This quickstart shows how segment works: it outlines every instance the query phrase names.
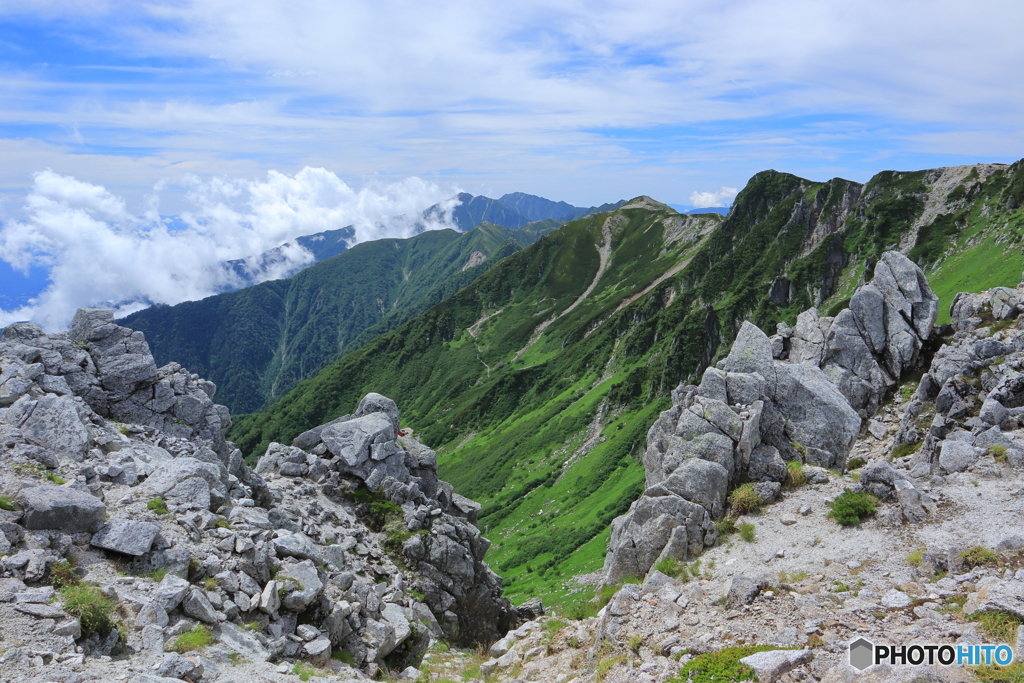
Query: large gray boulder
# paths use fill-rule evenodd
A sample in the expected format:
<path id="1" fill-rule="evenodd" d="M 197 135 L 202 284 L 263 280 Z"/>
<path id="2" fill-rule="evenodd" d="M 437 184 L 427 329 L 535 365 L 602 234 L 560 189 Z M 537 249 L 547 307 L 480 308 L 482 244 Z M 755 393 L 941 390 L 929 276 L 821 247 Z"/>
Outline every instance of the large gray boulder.
<path id="1" fill-rule="evenodd" d="M 100 527 L 99 531 L 94 534 L 91 540 L 92 546 L 134 556 L 141 556 L 149 552 L 156 537 L 160 530 L 159 525 L 151 522 L 142 522 L 125 519 L 114 519 Z"/>
<path id="2" fill-rule="evenodd" d="M 38 399 L 26 412 L 24 419 L 19 426 L 22 433 L 29 442 L 57 453 L 60 457 L 75 461 L 82 461 L 88 449 L 90 441 L 89 434 L 80 417 L 75 401 L 69 396 L 59 396 L 47 395 Z"/>
<path id="3" fill-rule="evenodd" d="M 820 369 L 810 365 L 780 363 L 777 369 L 777 381 L 775 397 L 775 407 L 786 419 L 785 430 L 791 440 L 803 446 L 825 450 L 835 455 L 838 462 L 845 463 L 845 458 L 860 429 L 861 419 L 837 387 L 831 382 Z"/>
<path id="4" fill-rule="evenodd" d="M 46 485 L 23 489 L 19 495 L 19 500 L 23 515 L 22 524 L 29 530 L 54 529 L 67 533 L 77 533 L 93 531 L 102 525 L 106 512 L 106 506 L 102 501 L 91 495 L 72 488 Z"/>

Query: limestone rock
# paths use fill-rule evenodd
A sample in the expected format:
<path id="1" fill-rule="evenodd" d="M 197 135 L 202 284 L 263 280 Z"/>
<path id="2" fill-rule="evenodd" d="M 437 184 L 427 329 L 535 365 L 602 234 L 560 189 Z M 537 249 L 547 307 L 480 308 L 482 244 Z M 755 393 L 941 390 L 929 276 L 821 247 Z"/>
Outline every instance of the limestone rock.
<path id="1" fill-rule="evenodd" d="M 102 501 L 95 497 L 72 488 L 46 485 L 28 488 L 21 491 L 19 498 L 23 516 L 23 524 L 28 529 L 57 529 L 67 533 L 78 533 L 94 530 L 102 524 L 106 513 L 106 507 Z"/>
<path id="2" fill-rule="evenodd" d="M 138 556 L 146 554 L 151 548 L 154 540 L 160 529 L 159 525 L 151 522 L 141 522 L 124 519 L 114 519 L 101 527 L 90 541 L 93 546 L 129 555 Z"/>

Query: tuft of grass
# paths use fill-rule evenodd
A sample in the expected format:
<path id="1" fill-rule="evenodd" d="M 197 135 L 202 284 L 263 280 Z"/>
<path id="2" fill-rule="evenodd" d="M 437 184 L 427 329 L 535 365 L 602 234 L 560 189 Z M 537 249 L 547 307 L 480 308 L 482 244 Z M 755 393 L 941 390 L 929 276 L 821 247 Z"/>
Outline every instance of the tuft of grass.
<path id="1" fill-rule="evenodd" d="M 760 511 L 762 505 L 761 500 L 756 492 L 752 483 L 747 483 L 738 487 L 731 492 L 729 496 L 729 502 L 732 509 L 736 514 L 743 514 L 756 512 Z"/>
<path id="2" fill-rule="evenodd" d="M 907 563 L 915 567 L 919 567 L 922 565 L 923 557 L 923 549 L 917 549 L 909 554 L 906 558 Z"/>
<path id="3" fill-rule="evenodd" d="M 983 612 L 975 612 L 967 616 L 967 620 L 978 623 L 981 630 L 991 637 L 1001 642 L 1011 644 L 1015 642 L 1017 629 L 1024 621 L 1012 613 L 1003 611 L 987 611 Z"/>
<path id="4" fill-rule="evenodd" d="M 865 518 L 875 513 L 878 499 L 871 494 L 862 492 L 856 493 L 846 488 L 830 505 L 830 511 L 826 517 L 835 519 L 841 526 L 852 526 L 858 524 Z"/>
<path id="5" fill-rule="evenodd" d="M 973 568 L 979 566 L 994 565 L 998 564 L 999 560 L 998 554 L 991 550 L 982 546 L 974 546 L 960 553 L 961 557 L 968 568 Z"/>
<path id="6" fill-rule="evenodd" d="M 230 530 L 234 530 L 234 528 L 225 517 L 221 516 L 216 521 L 216 525 L 218 528 L 222 528 Z"/>
<path id="7" fill-rule="evenodd" d="M 627 644 L 630 650 L 635 654 L 639 654 L 639 652 L 643 642 L 643 635 L 637 633 L 630 636 L 628 640 Z"/>
<path id="8" fill-rule="evenodd" d="M 997 462 L 1004 463 L 1007 461 L 1007 449 L 1005 446 L 997 445 L 993 445 L 989 447 L 988 451 L 994 458 Z"/>
<path id="9" fill-rule="evenodd" d="M 154 571 L 147 576 L 158 583 L 165 577 L 169 570 L 165 568 L 161 568 Z"/>
<path id="10" fill-rule="evenodd" d="M 786 481 L 785 482 L 788 487 L 795 488 L 806 485 L 808 481 L 808 477 L 803 468 L 803 463 L 796 461 L 791 461 L 787 463 Z"/>
<path id="11" fill-rule="evenodd" d="M 890 455 L 889 460 L 891 462 L 895 460 L 912 454 L 916 452 L 921 448 L 923 441 L 920 441 L 914 444 L 900 444 L 895 447 Z"/>
<path id="12" fill-rule="evenodd" d="M 181 634 L 177 637 L 171 647 L 177 652 L 182 653 L 198 650 L 206 647 L 212 644 L 213 638 L 211 631 L 205 626 L 200 624 L 195 626 L 192 630 Z"/>
<path id="13" fill-rule="evenodd" d="M 655 565 L 656 570 L 666 575 L 681 581 L 686 582 L 690 580 L 690 573 L 686 564 L 673 558 L 664 558 Z"/>
<path id="14" fill-rule="evenodd" d="M 42 479 L 43 479 L 57 485 L 62 485 L 66 483 L 66 480 L 61 477 L 55 472 L 47 472 L 42 475 Z"/>
<path id="15" fill-rule="evenodd" d="M 354 656 L 349 651 L 342 649 L 332 649 L 331 653 L 331 657 L 346 664 L 353 665 L 355 661 Z"/>
<path id="16" fill-rule="evenodd" d="M 307 681 L 317 673 L 317 670 L 311 666 L 302 662 L 297 662 L 292 669 L 292 673 L 298 677 L 302 681 Z"/>
<path id="17" fill-rule="evenodd" d="M 170 513 L 163 498 L 153 498 L 147 502 L 147 509 L 158 515 L 165 515 Z"/>
<path id="18" fill-rule="evenodd" d="M 737 532 L 736 517 L 726 516 L 716 522 L 716 527 L 721 537 L 726 537 Z"/>
<path id="19" fill-rule="evenodd" d="M 860 468 L 864 466 L 866 462 L 863 458 L 859 457 L 854 457 L 848 461 L 847 466 L 847 470 L 855 470 Z"/>
<path id="20" fill-rule="evenodd" d="M 1024 683 L 1024 664 L 1016 662 L 1004 667 L 994 665 L 990 666 L 971 667 L 970 670 L 976 679 L 985 683 Z"/>
<path id="21" fill-rule="evenodd" d="M 94 633 L 106 633 L 118 626 L 116 617 L 117 603 L 112 599 L 104 594 L 95 586 L 78 585 L 68 585 L 61 589 L 60 595 L 66 612 L 78 618 L 84 634 Z"/>
<path id="22" fill-rule="evenodd" d="M 808 578 L 809 574 L 806 570 L 799 570 L 792 572 L 779 571 L 779 583 L 790 584 L 798 583 Z"/>
<path id="23" fill-rule="evenodd" d="M 11 497 L 4 495 L 0 495 L 0 509 L 8 511 L 15 511 L 15 507 L 13 499 Z"/>
<path id="24" fill-rule="evenodd" d="M 740 663 L 740 659 L 755 653 L 775 649 L 773 646 L 761 645 L 759 646 L 742 646 L 725 648 L 721 650 L 696 656 L 682 667 L 677 677 L 669 679 L 665 683 L 733 683 L 743 681 L 757 681 L 754 669 Z"/>
<path id="25" fill-rule="evenodd" d="M 741 539 L 747 542 L 753 542 L 755 539 L 755 525 L 750 523 L 746 523 L 738 525 L 738 532 Z"/>
<path id="26" fill-rule="evenodd" d="M 212 577 L 209 577 L 204 580 L 204 588 L 208 591 L 214 591 L 217 587 L 217 583 L 216 579 Z"/>

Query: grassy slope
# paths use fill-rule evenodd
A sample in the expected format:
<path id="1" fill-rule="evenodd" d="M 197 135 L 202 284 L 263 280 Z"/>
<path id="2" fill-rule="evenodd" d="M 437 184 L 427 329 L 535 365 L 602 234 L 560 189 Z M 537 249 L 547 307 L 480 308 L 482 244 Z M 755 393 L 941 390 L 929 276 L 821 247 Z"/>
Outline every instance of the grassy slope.
<path id="1" fill-rule="evenodd" d="M 249 453 L 261 451 L 270 439 L 286 442 L 304 429 L 350 411 L 363 393 L 373 390 L 393 397 L 402 408 L 404 423 L 417 429 L 424 442 L 438 449 L 442 475 L 462 493 L 483 502 L 481 526 L 494 543 L 488 560 L 506 580 L 508 592 L 515 600 L 538 594 L 558 603 L 566 598 L 564 576 L 600 568 L 610 520 L 628 507 L 642 486 L 643 472 L 638 461 L 649 425 L 668 404 L 667 392 L 680 381 L 695 380 L 704 366 L 725 350 L 744 317 L 768 329 L 822 299 L 821 308 L 841 307 L 856 286 L 867 264 L 895 242 L 924 209 L 924 173 L 882 173 L 862 188 L 841 180 L 815 184 L 786 174 L 766 172 L 754 177 L 738 198 L 731 214 L 703 242 L 664 246 L 665 211 L 632 209 L 618 211 L 626 223 L 616 235 L 610 266 L 586 301 L 546 328 L 533 347 L 516 359 L 540 322 L 569 307 L 596 273 L 602 216 L 576 221 L 503 261 L 465 290 L 339 361 L 297 388 L 261 415 L 241 419 L 231 436 Z M 810 218 L 823 222 L 853 196 L 860 198 L 841 230 L 810 248 Z M 623 300 L 683 261 L 687 266 L 617 313 Z M 766 294 L 772 280 L 787 279 L 793 295 L 784 304 L 771 303 Z M 957 271 L 952 257 L 936 271 L 937 288 Z M 982 242 L 965 251 L 977 259 L 992 257 Z M 1008 190 L 992 184 L 993 201 L 1007 202 Z M 968 245 L 975 234 L 965 230 L 962 239 Z M 931 232 L 925 228 L 919 242 L 926 243 Z M 588 437 L 593 449 L 578 448 Z"/>

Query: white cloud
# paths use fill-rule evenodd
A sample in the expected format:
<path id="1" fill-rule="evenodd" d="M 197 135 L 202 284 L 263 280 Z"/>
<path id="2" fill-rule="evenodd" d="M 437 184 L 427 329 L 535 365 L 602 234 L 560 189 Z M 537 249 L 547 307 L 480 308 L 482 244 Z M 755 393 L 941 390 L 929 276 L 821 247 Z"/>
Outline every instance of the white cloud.
<path id="1" fill-rule="evenodd" d="M 722 187 L 718 192 L 693 192 L 690 196 L 690 203 L 697 208 L 703 208 L 720 207 L 729 205 L 738 193 L 738 188 Z"/>
<path id="2" fill-rule="evenodd" d="M 7 221 L 0 230 L 0 255 L 19 270 L 38 264 L 49 268 L 51 285 L 27 306 L 14 311 L 0 311 L 0 325 L 27 318 L 49 330 L 65 328 L 77 307 L 97 305 L 112 306 L 122 315 L 150 303 L 174 303 L 202 298 L 238 284 L 237 275 L 219 265 L 225 261 L 256 255 L 302 235 L 353 225 L 355 233 L 354 243 L 387 237 L 408 237 L 423 229 L 451 227 L 443 222 L 419 224 L 421 211 L 442 200 L 450 211 L 455 190 L 412 177 L 395 183 L 370 182 L 356 191 L 328 170 L 308 167 L 291 176 L 273 171 L 260 181 L 187 176 L 184 181 L 191 210 L 180 214 L 180 223 L 173 224 L 159 216 L 159 190 L 150 196 L 146 211 L 137 216 L 127 210 L 124 200 L 100 186 L 47 170 L 36 174 L 21 219 Z M 293 244 L 281 250 L 280 257 L 265 271 L 251 274 L 258 280 L 285 276 L 313 259 L 309 252 Z"/>

